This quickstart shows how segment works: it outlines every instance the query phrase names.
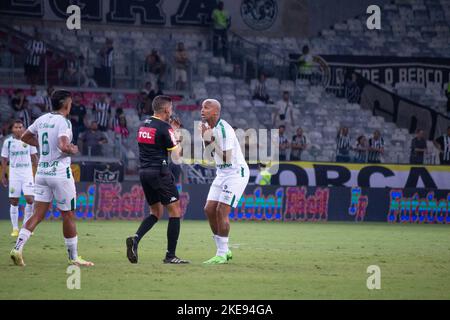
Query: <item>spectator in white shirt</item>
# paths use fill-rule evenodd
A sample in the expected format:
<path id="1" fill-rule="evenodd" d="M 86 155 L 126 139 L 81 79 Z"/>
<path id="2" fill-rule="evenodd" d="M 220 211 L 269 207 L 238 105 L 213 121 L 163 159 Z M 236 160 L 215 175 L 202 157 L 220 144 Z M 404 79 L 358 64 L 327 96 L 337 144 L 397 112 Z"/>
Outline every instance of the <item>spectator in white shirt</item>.
<path id="1" fill-rule="evenodd" d="M 284 91 L 282 100 L 279 100 L 276 104 L 276 108 L 273 117 L 273 127 L 278 127 L 283 124 L 287 129 L 290 124 L 293 128 L 294 124 L 293 109 L 293 104 L 290 100 L 290 95 L 288 91 Z"/>

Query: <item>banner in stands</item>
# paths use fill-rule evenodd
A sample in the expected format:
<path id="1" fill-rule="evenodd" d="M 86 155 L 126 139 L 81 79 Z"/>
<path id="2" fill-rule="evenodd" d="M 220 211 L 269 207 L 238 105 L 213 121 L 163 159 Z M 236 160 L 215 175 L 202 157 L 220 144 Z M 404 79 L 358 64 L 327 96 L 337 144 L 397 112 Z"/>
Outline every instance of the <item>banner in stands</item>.
<path id="1" fill-rule="evenodd" d="M 389 85 L 394 87 L 399 83 L 410 83 L 415 82 L 425 87 L 431 84 L 438 84 L 444 91 L 444 84 L 448 83 L 450 78 L 450 58 L 421 58 L 417 57 L 369 56 L 324 55 L 320 55 L 327 63 L 330 68 L 330 81 L 329 85 L 333 87 L 341 87 L 345 81 L 344 77 L 348 70 L 354 71 L 361 75 L 368 80 L 375 83 Z"/>
<path id="2" fill-rule="evenodd" d="M 376 188 L 394 188 L 439 189 L 450 190 L 450 166 L 444 166 L 403 165 L 387 164 L 354 164 L 332 163 L 306 162 L 283 162 L 268 169 L 272 172 L 271 184 L 283 186 L 334 187 L 353 187 Z M 193 184 L 200 183 L 211 183 L 215 176 L 215 169 L 208 168 L 197 165 L 194 166 L 195 172 L 188 172 L 187 182 Z M 256 165 L 250 165 L 250 184 L 254 183 L 258 174 L 258 170 Z"/>
<path id="3" fill-rule="evenodd" d="M 323 55 L 319 57 L 326 62 L 326 70 L 323 77 L 327 80 L 327 88 L 342 89 L 348 72 L 354 71 L 359 74 L 359 85 L 361 89 L 361 97 L 360 104 L 363 108 L 372 110 L 375 115 L 383 117 L 387 121 L 396 123 L 400 127 L 408 129 L 411 134 L 418 128 L 424 129 L 428 139 L 434 139 L 445 133 L 450 123 L 450 118 L 429 107 L 399 96 L 383 88 L 379 83 L 393 86 L 401 82 L 416 82 L 424 86 L 434 83 L 437 83 L 444 93 L 444 85 L 450 81 L 450 58 L 387 57 L 352 56 Z M 291 55 L 291 59 L 295 59 L 299 55 Z"/>
<path id="4" fill-rule="evenodd" d="M 273 221 L 277 222 L 286 221 L 307 222 L 346 221 L 350 222 L 375 221 L 394 223 L 423 223 L 450 224 L 450 191 L 425 189 L 413 189 L 326 187 L 314 187 L 248 186 L 236 209 L 231 210 L 230 219 L 235 220 Z M 149 213 L 149 209 L 140 183 L 124 182 L 126 183 L 101 184 L 77 183 L 77 201 L 76 218 L 84 220 L 140 220 Z M 180 189 L 180 200 L 184 219 L 200 220 L 205 219 L 203 209 L 210 185 L 183 185 Z M 7 189 L 0 188 L 0 219 L 9 219 L 8 212 Z M 55 203 L 46 216 L 47 220 L 59 219 L 60 215 Z M 22 218 L 25 201 L 22 196 L 19 209 Z"/>
<path id="5" fill-rule="evenodd" d="M 93 181 L 97 183 L 111 183 L 122 182 L 124 177 L 124 166 L 120 163 L 111 163 L 89 162 L 84 162 L 80 163 L 81 169 L 80 181 Z"/>
<path id="6" fill-rule="evenodd" d="M 67 7 L 73 4 L 81 6 L 81 22 L 113 23 L 125 25 L 172 26 L 195 26 L 204 27 L 211 25 L 211 13 L 216 7 L 218 1 L 210 0 L 176 0 L 166 1 L 162 0 L 130 1 L 113 0 L 109 1 L 95 0 L 80 0 L 76 1 L 66 0 L 41 0 L 29 1 L 1 0 L 0 5 L 0 15 L 14 17 L 22 17 L 37 18 L 45 20 L 66 20 L 69 16 L 66 12 Z M 281 32 L 281 19 L 279 13 L 282 9 L 284 0 L 268 0 L 260 1 L 240 0 L 238 5 L 233 5 L 225 0 L 225 8 L 231 16 L 232 29 L 242 31 L 276 31 Z"/>
<path id="7" fill-rule="evenodd" d="M 381 116 L 387 121 L 396 123 L 400 127 L 408 129 L 411 134 L 418 128 L 425 130 L 426 138 L 432 140 L 446 133 L 447 129 L 450 125 L 450 118 L 430 108 L 401 97 L 392 93 L 378 85 L 369 81 L 364 78 L 360 78 L 361 94 L 360 105 L 365 109 L 371 110 L 375 116 Z"/>

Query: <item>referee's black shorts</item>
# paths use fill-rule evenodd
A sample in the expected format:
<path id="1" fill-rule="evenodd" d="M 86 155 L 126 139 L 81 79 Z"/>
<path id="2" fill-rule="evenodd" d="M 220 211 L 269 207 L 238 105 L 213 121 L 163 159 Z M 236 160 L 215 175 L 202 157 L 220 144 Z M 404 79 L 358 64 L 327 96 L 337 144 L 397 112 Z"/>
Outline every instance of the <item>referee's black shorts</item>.
<path id="1" fill-rule="evenodd" d="M 140 175 L 140 179 L 145 195 L 147 201 L 150 206 L 159 202 L 164 205 L 167 205 L 176 201 L 179 200 L 179 194 L 175 184 L 173 176 L 167 168 L 163 169 L 156 167 L 154 168 L 149 168 L 141 169 L 139 173 Z"/>

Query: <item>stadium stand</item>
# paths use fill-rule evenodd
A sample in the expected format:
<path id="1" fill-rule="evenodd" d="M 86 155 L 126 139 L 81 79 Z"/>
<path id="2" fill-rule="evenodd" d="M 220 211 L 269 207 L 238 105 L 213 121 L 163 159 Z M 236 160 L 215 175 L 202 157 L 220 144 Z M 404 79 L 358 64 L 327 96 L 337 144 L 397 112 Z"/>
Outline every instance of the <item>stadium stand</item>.
<path id="1" fill-rule="evenodd" d="M 323 30 L 319 36 L 308 39 L 259 37 L 245 39 L 235 34 L 230 35 L 230 62 L 226 63 L 222 58 L 214 57 L 210 48 L 210 35 L 206 32 L 174 32 L 170 30 L 148 31 L 144 32 L 130 28 L 108 30 L 92 27 L 86 27 L 76 33 L 68 31 L 64 26 L 40 29 L 44 39 L 49 43 L 56 44 L 59 51 L 82 56 L 86 74 L 92 77 L 98 62 L 98 52 L 108 38 L 113 40 L 114 46 L 113 89 L 108 89 L 116 106 L 123 107 L 130 132 L 135 132 L 140 120 L 135 109 L 136 95 L 147 79 L 143 66 L 145 58 L 153 49 L 158 51 L 167 67 L 165 83 L 165 90 L 183 98 L 176 102 L 177 110 L 188 130 L 193 131 L 193 121 L 198 119 L 198 105 L 201 100 L 208 97 L 215 97 L 223 102 L 224 118 L 240 128 L 272 128 L 271 119 L 275 105 L 252 100 L 252 90 L 258 70 L 262 69 L 270 75 L 267 81 L 268 92 L 272 100 L 277 102 L 283 91 L 290 91 L 294 104 L 294 115 L 310 140 L 311 146 L 302 156 L 302 160 L 335 161 L 336 135 L 341 126 L 350 126 L 352 141 L 362 134 L 369 136 L 376 130 L 380 130 L 386 144 L 383 162 L 407 163 L 409 158 L 409 143 L 413 135 L 378 116 L 327 91 L 322 84 L 291 78 L 290 73 L 291 63 L 288 59 L 289 53 L 299 53 L 303 45 L 309 45 L 315 53 L 327 54 L 447 57 L 450 40 L 450 0 L 397 0 L 383 7 L 385 13 L 382 31 L 368 32 L 364 27 L 366 17 L 359 16 L 337 24 L 327 30 Z M 414 83 L 400 83 L 391 91 L 427 105 L 441 112 L 445 111 L 445 97 L 442 88 L 434 86 L 423 87 Z M 175 92 L 174 51 L 178 42 L 183 42 L 191 59 L 188 91 Z M 135 171 L 137 148 L 132 135 L 121 141 L 114 132 L 109 132 L 109 141 L 116 141 L 106 147 L 106 154 L 119 154 L 126 162 L 130 172 Z M 0 97 L 0 109 L 2 122 L 12 117 L 6 90 L 2 90 Z M 22 35 L 33 36 L 34 28 L 28 25 L 17 25 L 13 28 Z M 85 102 L 88 106 L 96 92 L 104 89 L 83 88 Z M 12 62 L 12 54 L 3 50 L 1 61 L 3 68 Z M 430 144 L 427 163 L 433 163 L 436 157 L 434 149 Z M 14 81 L 19 86 L 23 85 L 24 79 L 18 74 Z M 20 57 L 15 63 L 16 67 L 20 65 Z"/>

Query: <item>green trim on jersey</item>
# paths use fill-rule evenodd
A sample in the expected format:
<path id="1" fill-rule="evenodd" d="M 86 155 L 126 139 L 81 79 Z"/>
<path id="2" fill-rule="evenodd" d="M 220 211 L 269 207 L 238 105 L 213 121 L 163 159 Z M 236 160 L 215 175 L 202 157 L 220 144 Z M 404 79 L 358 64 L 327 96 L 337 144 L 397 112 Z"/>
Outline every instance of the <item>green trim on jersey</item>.
<path id="1" fill-rule="evenodd" d="M 66 169 L 66 174 L 68 179 L 70 179 L 71 175 L 70 177 L 70 169 L 68 166 Z"/>
<path id="2" fill-rule="evenodd" d="M 71 129 L 71 122 L 66 118 L 64 118 L 67 124 L 69 129 Z"/>
<path id="3" fill-rule="evenodd" d="M 244 177 L 244 169 L 245 168 L 241 167 L 241 177 Z"/>
<path id="4" fill-rule="evenodd" d="M 222 133 L 224 140 L 226 137 L 226 132 L 224 126 L 222 122 L 219 122 L 219 124 L 221 128 Z"/>

